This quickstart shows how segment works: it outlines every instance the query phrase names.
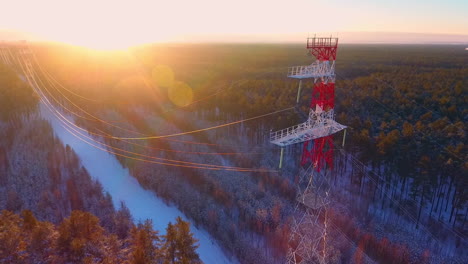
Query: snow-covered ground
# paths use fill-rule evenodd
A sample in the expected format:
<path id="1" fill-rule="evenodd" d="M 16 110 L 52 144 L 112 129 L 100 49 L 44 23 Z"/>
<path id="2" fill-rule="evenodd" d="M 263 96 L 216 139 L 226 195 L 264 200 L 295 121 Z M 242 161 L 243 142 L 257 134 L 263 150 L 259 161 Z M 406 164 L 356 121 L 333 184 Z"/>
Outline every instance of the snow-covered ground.
<path id="1" fill-rule="evenodd" d="M 142 221 L 146 219 L 152 219 L 154 228 L 162 234 L 165 233 L 165 228 L 169 222 L 175 222 L 176 216 L 181 216 L 185 221 L 189 221 L 176 207 L 167 205 L 151 191 L 143 189 L 135 178 L 130 175 L 128 169 L 123 168 L 114 155 L 108 153 L 98 149 L 78 139 L 64 128 L 61 123 L 42 102 L 40 110 L 42 117 L 49 121 L 55 133 L 63 143 L 70 146 L 77 154 L 81 160 L 83 165 L 88 171 L 92 177 L 100 181 L 104 190 L 112 196 L 115 207 L 118 208 L 121 200 L 125 202 L 136 222 Z M 199 241 L 200 246 L 197 251 L 202 261 L 207 264 L 214 263 L 236 263 L 225 255 L 216 241 L 214 241 L 206 231 L 196 228 L 192 223 L 191 227 L 194 234 Z"/>

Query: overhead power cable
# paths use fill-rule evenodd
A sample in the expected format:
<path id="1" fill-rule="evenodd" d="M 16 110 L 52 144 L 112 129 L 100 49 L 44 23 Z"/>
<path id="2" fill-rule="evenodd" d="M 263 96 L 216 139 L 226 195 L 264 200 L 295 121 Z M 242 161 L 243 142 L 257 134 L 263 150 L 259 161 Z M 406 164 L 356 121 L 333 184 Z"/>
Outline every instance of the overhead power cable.
<path id="1" fill-rule="evenodd" d="M 183 132 L 165 135 L 159 136 L 154 136 L 132 137 L 127 137 L 109 136 L 105 136 L 107 137 L 115 139 L 139 140 L 152 139 L 156 139 L 172 137 L 196 133 L 210 130 L 220 128 L 237 124 L 257 119 L 265 117 L 271 115 L 276 114 L 294 109 L 294 107 L 290 107 L 284 109 L 272 112 L 257 116 L 240 120 L 220 125 L 210 127 L 206 128 Z M 88 115 L 92 116 L 97 119 L 99 119 L 98 118 L 86 112 Z M 99 134 L 95 133 L 93 133 L 99 136 L 104 136 Z M 59 102 L 58 100 L 55 101 Z"/>
<path id="2" fill-rule="evenodd" d="M 53 109 L 53 105 L 51 103 L 39 89 L 39 91 L 35 88 L 40 89 L 39 85 L 34 78 L 34 74 L 30 68 L 27 74 L 27 79 L 29 83 L 33 88 L 37 92 L 41 99 L 52 113 L 61 121 L 62 125 L 68 126 L 65 129 L 81 140 L 94 147 L 96 147 L 109 153 L 128 158 L 152 163 L 172 166 L 216 170 L 226 170 L 230 171 L 251 172 L 275 172 L 274 170 L 262 169 L 257 169 L 237 167 L 222 166 L 209 164 L 188 162 L 173 160 L 158 158 L 140 154 L 112 147 L 112 146 L 102 143 L 91 138 L 86 136 L 85 137 L 104 146 L 119 150 L 125 152 L 134 154 L 145 157 L 162 160 L 170 161 L 178 163 L 188 164 L 190 165 L 185 165 L 168 163 L 132 157 L 127 155 L 108 150 L 85 140 L 76 134 L 77 131 L 82 137 L 84 135 L 71 127 L 72 122 L 67 119 L 61 113 L 55 109 Z M 26 73 L 26 68 L 29 68 L 25 66 L 23 69 Z M 69 124 L 65 123 L 66 120 Z M 32 80 L 28 79 L 32 77 Z M 75 132 L 73 132 L 70 130 L 74 130 Z"/>
<path id="3" fill-rule="evenodd" d="M 156 136 L 136 137 L 111 137 L 114 139 L 120 139 L 137 140 L 156 139 L 172 137 L 190 134 L 197 133 L 210 130 L 229 126 L 253 120 L 266 117 L 272 115 L 291 110 L 292 110 L 296 107 L 290 107 L 284 109 L 257 116 L 240 120 L 215 126 L 189 131 L 171 134 L 165 135 Z"/>
<path id="4" fill-rule="evenodd" d="M 74 106 L 84 113 L 93 118 L 93 119 L 85 117 L 70 110 L 58 100 L 54 97 L 52 93 L 51 94 L 45 86 L 45 88 L 48 92 L 59 105 L 76 116 L 85 119 L 92 121 L 98 121 L 113 127 L 133 133 L 142 135 L 143 136 L 148 136 L 138 131 L 132 130 L 118 126 L 100 118 L 88 112 L 74 103 L 60 91 L 48 77 L 48 76 L 52 76 L 45 70 L 45 68 L 41 66 L 35 54 L 30 47 L 28 47 L 35 60 L 36 63 L 46 79 L 49 83 L 54 88 L 68 101 Z M 189 144 L 202 145 L 207 145 L 225 147 L 240 147 L 236 146 L 231 145 L 231 146 L 209 143 L 197 142 L 181 140 L 170 139 L 166 137 L 159 138 L 162 139 Z M 60 84 L 61 87 L 65 87 L 64 86 Z M 56 81 L 55 79 L 55 83 L 59 83 Z M 97 133 L 91 132 L 97 135 Z M 219 90 L 216 94 L 220 92 Z M 182 150 L 178 152 L 183 152 Z"/>
<path id="5" fill-rule="evenodd" d="M 77 105 L 62 93 L 58 88 L 54 86 L 46 76 L 44 76 L 48 82 L 51 86 L 55 88 L 62 96 L 74 106 L 81 110 L 84 113 L 93 118 L 93 119 L 85 117 L 75 112 L 70 109 L 56 98 L 53 93 L 51 93 L 43 83 L 44 88 L 54 101 L 60 106 L 72 114 L 78 117 L 88 120 L 95 121 L 99 121 L 108 125 L 114 127 L 131 132 L 140 134 L 145 135 L 137 131 L 127 129 L 110 123 L 95 116 L 83 109 Z M 159 150 L 170 151 L 175 152 L 192 154 L 211 155 L 224 155 L 247 154 L 251 154 L 253 153 L 245 152 L 193 152 L 189 151 L 175 150 L 159 148 Z M 170 140 L 172 141 L 181 142 L 191 144 L 207 145 L 220 146 L 219 144 L 203 143 L 187 141 L 177 140 Z M 88 131 L 88 132 L 98 136 L 104 136 L 98 133 Z M 39 69 L 43 69 L 36 59 L 36 65 L 38 65 Z M 111 137 L 113 136 L 107 133 L 105 137 Z M 43 74 L 44 75 L 44 71 L 40 70 Z M 41 78 L 38 80 L 42 82 Z M 258 152 L 253 154 L 259 154 Z M 102 132 L 101 130 L 97 129 L 98 130 Z M 139 146 L 146 147 L 141 145 Z M 132 144 L 136 143 L 129 143 Z"/>
<path id="6" fill-rule="evenodd" d="M 237 167 L 223 166 L 208 164 L 197 163 L 181 161 L 155 157 L 133 152 L 118 148 L 112 146 L 98 141 L 90 137 L 85 135 L 81 132 L 77 131 L 76 128 L 71 127 L 79 127 L 69 120 L 57 110 L 53 108 L 53 106 L 50 101 L 46 98 L 44 92 L 40 89 L 40 85 L 36 81 L 34 77 L 35 75 L 33 69 L 29 69 L 29 74 L 34 82 L 35 87 L 38 89 L 43 99 L 45 97 L 49 110 L 56 112 L 53 114 L 65 125 L 70 129 L 76 132 L 80 135 L 106 147 L 132 154 L 139 156 L 155 159 L 163 160 L 173 162 L 189 164 L 196 165 L 200 165 L 214 167 L 234 169 L 239 169 L 246 170 L 246 168 Z M 39 78 L 39 82 L 43 83 Z"/>

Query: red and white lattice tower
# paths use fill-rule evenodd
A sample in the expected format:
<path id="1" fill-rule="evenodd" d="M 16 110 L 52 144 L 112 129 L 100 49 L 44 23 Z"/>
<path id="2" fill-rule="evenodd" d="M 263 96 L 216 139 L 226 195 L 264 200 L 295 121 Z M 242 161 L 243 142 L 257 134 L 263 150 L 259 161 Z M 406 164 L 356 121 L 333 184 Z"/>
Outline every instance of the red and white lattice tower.
<path id="1" fill-rule="evenodd" d="M 325 64 L 329 70 L 329 74 L 322 77 L 320 82 L 316 82 L 313 89 L 310 107 L 312 109 L 320 108 L 325 111 L 331 111 L 333 114 L 334 106 L 335 84 L 335 78 L 334 69 L 338 44 L 338 39 L 326 38 L 308 38 L 307 47 L 311 54 L 317 58 L 317 62 Z M 303 152 L 301 161 L 301 165 L 305 165 L 309 161 L 317 165 L 314 167 L 319 171 L 325 163 L 330 169 L 333 165 L 333 138 L 332 134 L 338 131 L 331 131 L 329 135 L 315 139 L 313 141 L 312 149 L 309 149 L 309 143 L 312 141 L 306 141 L 303 146 Z"/>
<path id="2" fill-rule="evenodd" d="M 335 68 L 335 64 L 338 42 L 338 38 L 320 38 L 315 37 L 307 39 L 307 48 L 310 54 L 317 58 L 311 65 L 290 67 L 288 71 L 288 77 L 300 80 L 299 85 L 298 100 L 303 79 L 310 79 L 314 81 L 314 85 L 308 119 L 304 123 L 278 131 L 271 132 L 270 137 L 271 142 L 281 147 L 293 144 L 304 142 L 301 162 L 301 166 L 311 162 L 319 173 L 326 163 L 330 169 L 333 165 L 333 134 L 345 128 L 346 127 L 334 121 Z"/>
<path id="3" fill-rule="evenodd" d="M 311 65 L 290 67 L 288 71 L 288 77 L 299 79 L 299 85 L 297 103 L 299 102 L 302 83 L 304 79 L 312 79 L 314 84 L 308 117 L 307 121 L 298 125 L 270 133 L 271 142 L 281 147 L 283 152 L 284 147 L 290 145 L 298 143 L 304 143 L 301 161 L 302 166 L 310 164 L 307 169 L 303 169 L 297 183 L 297 201 L 294 212 L 287 258 L 287 263 L 327 263 L 331 255 L 332 247 L 328 244 L 327 231 L 328 222 L 327 215 L 329 188 L 327 170 L 321 170 L 326 167 L 333 168 L 333 134 L 347 127 L 336 122 L 334 118 L 335 64 L 338 42 L 338 38 L 320 38 L 314 37 L 307 39 L 307 48 L 309 53 L 317 59 Z M 282 163 L 282 156 L 281 154 L 280 167 Z"/>

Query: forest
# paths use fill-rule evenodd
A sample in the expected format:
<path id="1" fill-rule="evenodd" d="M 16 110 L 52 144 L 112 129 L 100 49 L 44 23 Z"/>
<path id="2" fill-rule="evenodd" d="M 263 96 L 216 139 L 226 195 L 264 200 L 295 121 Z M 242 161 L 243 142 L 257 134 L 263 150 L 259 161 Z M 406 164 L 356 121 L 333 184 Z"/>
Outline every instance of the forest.
<path id="1" fill-rule="evenodd" d="M 135 224 L 129 211 L 125 204 L 121 202 L 120 208 L 115 210 L 110 195 L 104 192 L 99 182 L 92 179 L 69 146 L 63 146 L 54 135 L 49 124 L 40 118 L 37 112 L 38 101 L 31 88 L 24 83 L 15 72 L 4 65 L 0 65 L 1 116 L 0 127 L 0 263 L 201 263 L 197 252 L 198 242 L 190 231 L 190 224 L 178 217 L 175 223 L 169 223 L 163 236 L 154 230 L 150 220 Z"/>
<path id="2" fill-rule="evenodd" d="M 169 223 L 166 230 L 166 235 L 161 236 L 152 229 L 152 223 L 148 220 L 132 227 L 126 232 L 120 232 L 110 233 L 101 226 L 97 217 L 88 212 L 74 211 L 58 225 L 45 221 L 38 221 L 30 210 L 23 210 L 20 215 L 5 210 L 0 212 L 0 262 L 5 263 L 134 263 L 201 263 L 195 250 L 197 248 L 196 241 L 190 232 L 189 224 L 180 218 L 174 224 Z"/>
<path id="3" fill-rule="evenodd" d="M 76 118 L 76 123 L 86 129 L 109 147 L 122 149 L 129 157 L 116 157 L 144 187 L 176 206 L 198 225 L 206 229 L 241 263 L 283 263 L 287 250 L 296 192 L 301 146 L 291 146 L 286 149 L 285 168 L 278 170 L 279 149 L 269 143 L 269 131 L 284 128 L 301 122 L 309 106 L 312 82 L 305 82 L 300 102 L 296 109 L 238 125 L 173 138 L 136 141 L 113 138 L 109 135 L 121 137 L 170 134 L 223 124 L 295 106 L 298 81 L 286 78 L 287 66 L 310 64 L 315 59 L 306 55 L 304 45 L 256 44 L 171 44 L 136 47 L 126 52 L 96 52 L 80 48 L 50 44 L 33 46 L 40 78 L 56 106 Z M 467 215 L 468 157 L 466 138 L 468 75 L 466 50 L 456 45 L 340 45 L 336 65 L 336 120 L 348 126 L 345 148 L 335 151 L 335 167 L 331 173 L 333 200 L 329 210 L 335 230 L 331 231 L 334 263 L 359 263 L 363 259 L 386 263 L 464 263 L 468 257 L 466 250 L 468 228 L 465 223 Z M 142 155 L 195 163 L 266 169 L 260 172 L 221 171 L 157 165 L 135 160 Z M 340 147 L 343 134 L 336 134 L 335 145 Z"/>

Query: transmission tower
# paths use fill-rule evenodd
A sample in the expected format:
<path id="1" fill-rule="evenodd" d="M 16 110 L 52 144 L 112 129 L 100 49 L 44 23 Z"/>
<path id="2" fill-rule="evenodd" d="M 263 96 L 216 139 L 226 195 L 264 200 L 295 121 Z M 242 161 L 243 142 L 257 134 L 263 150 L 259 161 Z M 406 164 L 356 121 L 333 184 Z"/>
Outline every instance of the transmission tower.
<path id="1" fill-rule="evenodd" d="M 314 84 L 308 118 L 304 123 L 284 129 L 270 133 L 271 142 L 281 147 L 280 169 L 282 165 L 283 151 L 284 147 L 292 144 L 303 143 L 303 151 L 301 159 L 301 166 L 309 164 L 308 168 L 302 170 L 297 185 L 297 196 L 292 225 L 287 258 L 287 263 L 328 263 L 330 245 L 327 244 L 327 233 L 328 221 L 327 216 L 328 198 L 330 186 L 328 182 L 328 170 L 322 168 L 333 168 L 333 134 L 347 127 L 336 122 L 334 118 L 335 63 L 338 44 L 338 38 L 320 38 L 314 37 L 307 39 L 307 47 L 308 53 L 316 58 L 315 62 L 306 66 L 297 66 L 288 68 L 288 77 L 300 80 L 296 103 L 299 103 L 302 84 L 302 80 L 312 80 Z"/>
<path id="2" fill-rule="evenodd" d="M 303 79 L 311 79 L 314 83 L 309 113 L 307 121 L 298 125 L 270 133 L 270 138 L 271 142 L 283 148 L 292 144 L 304 142 L 301 162 L 301 166 L 311 162 L 319 173 L 326 163 L 330 169 L 333 165 L 333 134 L 345 128 L 345 126 L 337 123 L 334 119 L 335 63 L 338 44 L 338 38 L 320 38 L 315 37 L 307 39 L 307 48 L 309 53 L 316 58 L 316 61 L 309 65 L 305 66 L 296 66 L 288 68 L 288 77 L 292 78 L 299 79 L 299 84 L 297 102 L 299 102 L 301 88 Z"/>

